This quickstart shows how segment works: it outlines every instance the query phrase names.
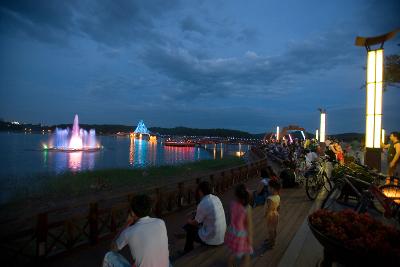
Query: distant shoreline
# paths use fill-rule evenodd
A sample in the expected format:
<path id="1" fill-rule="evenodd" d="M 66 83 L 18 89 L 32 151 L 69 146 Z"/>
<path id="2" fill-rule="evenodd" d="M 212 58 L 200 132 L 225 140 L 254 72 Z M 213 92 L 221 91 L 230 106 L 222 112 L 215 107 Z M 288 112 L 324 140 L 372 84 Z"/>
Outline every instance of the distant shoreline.
<path id="1" fill-rule="evenodd" d="M 342 133 L 338 134 L 328 135 L 328 138 L 332 138 L 340 140 L 346 142 L 357 141 L 361 142 L 364 138 L 365 133 Z M 0 132 L 7 133 L 17 133 L 40 134 L 49 134 L 54 133 L 52 129 L 50 133 L 48 131 L 36 130 L 29 131 L 13 129 L 6 129 L 0 128 Z M 100 132 L 96 131 L 96 135 L 103 136 L 121 136 L 126 137 L 130 135 L 130 132 Z M 252 135 L 250 138 L 239 137 L 233 136 L 212 136 L 218 138 L 225 138 L 234 137 L 239 139 L 248 139 L 259 140 L 263 138 L 265 134 L 249 134 Z M 191 137 L 191 135 L 187 134 L 164 134 L 166 135 L 161 135 L 166 137 L 171 136 L 176 136 L 185 137 L 183 136 Z M 206 138 L 211 136 L 209 135 L 205 135 L 201 136 L 192 136 L 198 138 Z M 92 129 L 89 127 L 81 127 L 87 129 Z M 164 128 L 167 129 L 175 129 L 173 128 Z M 314 138 L 311 135 L 310 138 Z M 192 128 L 187 128 L 190 129 Z"/>

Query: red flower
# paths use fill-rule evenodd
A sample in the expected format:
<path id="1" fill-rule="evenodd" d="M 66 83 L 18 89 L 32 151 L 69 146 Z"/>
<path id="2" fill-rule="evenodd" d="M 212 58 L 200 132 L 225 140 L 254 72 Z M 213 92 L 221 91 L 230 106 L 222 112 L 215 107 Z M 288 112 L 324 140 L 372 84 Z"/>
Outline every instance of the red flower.
<path id="1" fill-rule="evenodd" d="M 318 210 L 309 216 L 310 223 L 321 232 L 327 236 L 343 243 L 346 248 L 366 254 L 370 253 L 374 253 L 383 257 L 393 257 L 400 260 L 400 231 L 396 230 L 393 226 L 388 226 L 373 218 L 368 214 L 359 214 L 351 210 L 345 210 L 336 212 L 325 210 Z"/>

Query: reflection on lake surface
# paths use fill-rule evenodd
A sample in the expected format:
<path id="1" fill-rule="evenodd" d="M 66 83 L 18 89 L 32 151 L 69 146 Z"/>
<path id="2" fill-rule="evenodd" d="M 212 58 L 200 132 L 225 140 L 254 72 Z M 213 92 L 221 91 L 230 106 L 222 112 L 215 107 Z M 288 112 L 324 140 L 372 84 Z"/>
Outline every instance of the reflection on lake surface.
<path id="1" fill-rule="evenodd" d="M 18 180 L 27 177 L 32 177 L 37 174 L 56 174 L 68 171 L 74 172 L 78 171 L 113 168 L 141 168 L 151 166 L 169 165 L 178 164 L 184 162 L 206 159 L 217 159 L 232 155 L 242 155 L 250 148 L 246 145 L 209 144 L 202 147 L 182 147 L 164 146 L 162 142 L 154 142 L 126 137 L 114 136 L 99 136 L 98 139 L 104 147 L 102 150 L 93 152 L 61 152 L 41 150 L 42 144 L 47 142 L 49 135 L 45 134 L 0 133 L 0 146 L 3 152 L 0 155 L 0 182 L 7 180 Z"/>

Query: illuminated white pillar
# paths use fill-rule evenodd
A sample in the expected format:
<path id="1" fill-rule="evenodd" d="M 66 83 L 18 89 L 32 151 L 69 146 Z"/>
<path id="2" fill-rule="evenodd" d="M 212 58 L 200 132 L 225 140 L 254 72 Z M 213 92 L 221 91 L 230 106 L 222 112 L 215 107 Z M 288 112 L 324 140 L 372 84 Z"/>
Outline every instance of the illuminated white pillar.
<path id="1" fill-rule="evenodd" d="M 320 130 L 316 129 L 315 138 L 318 142 L 319 139 L 319 131 Z"/>
<path id="2" fill-rule="evenodd" d="M 319 141 L 320 143 L 325 142 L 326 128 L 326 114 L 325 112 L 321 112 L 320 117 L 320 129 L 319 134 L 320 132 Z"/>
<path id="3" fill-rule="evenodd" d="M 382 144 L 385 144 L 385 129 L 382 129 L 382 135 L 381 133 L 382 139 Z"/>
<path id="4" fill-rule="evenodd" d="M 365 134 L 366 146 L 368 148 L 381 148 L 381 140 L 382 112 L 382 104 L 383 82 L 383 49 L 374 50 L 368 51 L 367 70 L 367 79 L 366 106 L 366 136 Z"/>
<path id="5" fill-rule="evenodd" d="M 279 127 L 280 126 L 277 126 L 276 135 L 276 140 L 279 141 L 280 136 Z"/>
<path id="6" fill-rule="evenodd" d="M 305 139 L 306 141 L 306 138 L 304 132 L 305 131 L 301 131 L 301 133 L 304 141 Z"/>

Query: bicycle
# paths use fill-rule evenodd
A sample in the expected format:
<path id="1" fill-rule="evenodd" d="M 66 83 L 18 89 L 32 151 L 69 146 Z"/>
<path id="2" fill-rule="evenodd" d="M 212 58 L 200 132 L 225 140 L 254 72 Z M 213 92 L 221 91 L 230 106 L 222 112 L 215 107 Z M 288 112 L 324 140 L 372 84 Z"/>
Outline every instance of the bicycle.
<path id="1" fill-rule="evenodd" d="M 302 185 L 304 184 L 306 179 L 305 176 L 307 169 L 306 161 L 304 156 L 301 156 L 297 158 L 296 162 L 295 171 L 294 169 L 295 182 L 300 185 Z"/>
<path id="2" fill-rule="evenodd" d="M 307 196 L 311 200 L 315 200 L 322 188 L 325 188 L 329 192 L 332 188 L 332 184 L 328 175 L 328 165 L 329 159 L 326 156 L 322 157 L 316 162 L 314 164 L 305 174 L 305 188 Z"/>
<path id="3" fill-rule="evenodd" d="M 383 176 L 377 175 L 372 183 L 359 179 L 350 175 L 345 175 L 345 176 L 336 180 L 334 187 L 326 196 L 322 203 L 321 208 L 326 209 L 337 209 L 336 204 L 353 207 L 354 211 L 361 213 L 368 212 L 373 215 L 376 214 L 382 214 L 387 218 L 395 218 L 400 224 L 400 186 L 394 185 L 385 185 L 379 186 L 379 181 Z"/>

